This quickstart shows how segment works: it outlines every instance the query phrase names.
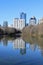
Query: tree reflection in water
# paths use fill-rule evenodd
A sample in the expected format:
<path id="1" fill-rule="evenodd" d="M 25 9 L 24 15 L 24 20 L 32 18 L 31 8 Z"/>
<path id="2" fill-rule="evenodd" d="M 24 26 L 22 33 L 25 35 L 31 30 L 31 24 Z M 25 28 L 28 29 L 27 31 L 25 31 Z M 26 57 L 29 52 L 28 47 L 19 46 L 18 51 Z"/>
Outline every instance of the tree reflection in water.
<path id="1" fill-rule="evenodd" d="M 13 48 L 18 49 L 20 49 L 20 54 L 23 54 L 21 55 L 26 54 L 27 43 L 28 44 L 31 46 L 28 46 L 28 49 L 30 49 L 34 51 L 35 51 L 38 46 L 38 50 L 39 48 L 41 53 L 43 56 L 43 38 L 36 38 L 32 37 L 28 38 L 28 42 L 26 37 L 26 40 L 24 37 L 22 40 L 22 37 L 18 38 L 10 37 L 5 36 L 3 37 L 4 36 L 0 37 L 0 43 L 2 41 L 4 46 L 7 46 L 8 45 L 8 41 L 12 41 L 13 43 Z"/>

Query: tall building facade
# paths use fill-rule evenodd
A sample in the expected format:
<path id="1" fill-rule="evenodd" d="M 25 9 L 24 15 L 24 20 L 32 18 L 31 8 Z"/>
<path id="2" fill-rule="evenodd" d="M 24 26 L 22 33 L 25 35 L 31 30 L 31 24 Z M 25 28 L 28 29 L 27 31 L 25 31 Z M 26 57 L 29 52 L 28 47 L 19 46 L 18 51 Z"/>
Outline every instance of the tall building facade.
<path id="1" fill-rule="evenodd" d="M 36 25 L 36 19 L 33 15 L 33 17 L 31 17 L 29 21 L 29 25 Z"/>
<path id="2" fill-rule="evenodd" d="M 22 12 L 20 15 L 20 19 L 24 19 L 25 21 L 25 27 L 26 25 L 26 13 Z"/>
<path id="3" fill-rule="evenodd" d="M 15 18 L 14 21 L 13 27 L 17 29 L 18 30 L 22 30 L 25 26 L 25 20 L 23 19 Z"/>
<path id="4" fill-rule="evenodd" d="M 38 19 L 38 23 L 40 24 L 43 23 L 43 19 L 42 17 L 39 21 Z"/>
<path id="5" fill-rule="evenodd" d="M 8 27 L 8 23 L 9 22 L 5 21 L 4 20 L 3 27 Z"/>

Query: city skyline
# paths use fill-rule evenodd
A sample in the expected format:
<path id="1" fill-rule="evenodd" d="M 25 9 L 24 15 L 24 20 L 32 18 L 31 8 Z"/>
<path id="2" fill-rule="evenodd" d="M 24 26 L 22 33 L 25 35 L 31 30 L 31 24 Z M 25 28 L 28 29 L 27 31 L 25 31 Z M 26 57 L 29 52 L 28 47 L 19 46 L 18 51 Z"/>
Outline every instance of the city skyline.
<path id="1" fill-rule="evenodd" d="M 12 0 L 0 0 L 0 24 L 3 25 L 3 21 L 8 21 L 8 24 L 12 24 L 14 18 L 19 18 L 20 16 L 21 11 L 22 12 L 26 13 L 27 17 L 26 16 L 27 20 L 26 18 L 27 22 L 28 24 L 29 22 L 29 20 L 31 16 L 35 16 L 37 20 L 42 17 L 43 17 L 43 13 L 42 15 L 43 11 L 43 8 L 42 10 L 43 6 L 43 0 L 17 0 L 19 1 L 15 0 L 16 1 Z"/>

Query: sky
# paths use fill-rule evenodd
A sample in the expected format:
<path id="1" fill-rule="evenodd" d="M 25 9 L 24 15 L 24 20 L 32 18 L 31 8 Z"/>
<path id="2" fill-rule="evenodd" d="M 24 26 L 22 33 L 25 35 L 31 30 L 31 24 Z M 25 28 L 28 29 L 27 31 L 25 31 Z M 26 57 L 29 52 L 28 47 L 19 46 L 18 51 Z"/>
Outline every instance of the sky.
<path id="1" fill-rule="evenodd" d="M 29 19 L 33 16 L 35 16 L 37 20 L 43 17 L 43 0 L 0 0 L 0 23 L 2 26 L 4 21 L 8 21 L 9 26 L 10 25 L 13 24 L 14 20 L 13 22 L 14 18 L 20 18 L 20 13 L 22 12 L 26 13 L 27 17 L 26 15 L 27 23 L 29 23 Z"/>

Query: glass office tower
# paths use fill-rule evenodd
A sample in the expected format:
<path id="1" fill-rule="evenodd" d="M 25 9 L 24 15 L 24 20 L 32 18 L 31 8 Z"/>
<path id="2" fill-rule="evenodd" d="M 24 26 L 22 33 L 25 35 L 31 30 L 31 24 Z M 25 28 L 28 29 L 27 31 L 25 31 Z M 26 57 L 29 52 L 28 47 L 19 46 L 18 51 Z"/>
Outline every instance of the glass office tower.
<path id="1" fill-rule="evenodd" d="M 26 13 L 22 12 L 20 15 L 20 19 L 24 19 L 25 21 L 25 27 L 26 25 Z"/>

